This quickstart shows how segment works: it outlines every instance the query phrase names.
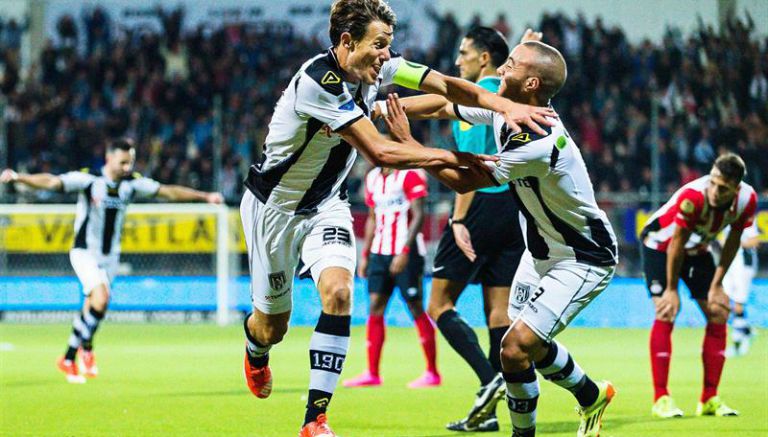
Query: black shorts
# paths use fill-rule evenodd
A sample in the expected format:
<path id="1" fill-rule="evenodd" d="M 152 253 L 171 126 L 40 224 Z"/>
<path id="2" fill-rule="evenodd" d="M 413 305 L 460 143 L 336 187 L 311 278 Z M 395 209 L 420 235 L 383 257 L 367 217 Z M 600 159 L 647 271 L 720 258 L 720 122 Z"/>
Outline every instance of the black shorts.
<path id="1" fill-rule="evenodd" d="M 706 300 L 716 268 L 712 254 L 708 253 L 700 255 L 684 255 L 684 259 L 680 273 L 680 277 L 689 289 L 692 298 Z M 642 245 L 642 258 L 643 270 L 647 288 L 651 297 L 660 297 L 667 286 L 667 273 L 666 269 L 667 257 L 666 253 Z"/>
<path id="2" fill-rule="evenodd" d="M 456 244 L 451 226 L 446 226 L 440 240 L 434 262 L 433 277 L 465 283 L 478 283 L 488 287 L 506 286 L 511 287 L 512 281 L 525 247 L 519 223 L 519 210 L 512 195 L 508 191 L 500 193 L 488 193 L 476 192 L 465 219 L 465 225 L 468 229 L 477 258 L 474 263 L 470 262 Z"/>
<path id="3" fill-rule="evenodd" d="M 368 293 L 379 293 L 383 295 L 391 295 L 395 286 L 399 289 L 401 294 L 406 301 L 420 301 L 423 295 L 422 291 L 423 287 L 422 285 L 424 268 L 425 261 L 423 256 L 419 255 L 414 247 L 409 254 L 409 261 L 404 271 L 394 276 L 389 272 L 389 268 L 394 256 L 388 255 L 370 254 L 367 271 L 368 281 Z"/>

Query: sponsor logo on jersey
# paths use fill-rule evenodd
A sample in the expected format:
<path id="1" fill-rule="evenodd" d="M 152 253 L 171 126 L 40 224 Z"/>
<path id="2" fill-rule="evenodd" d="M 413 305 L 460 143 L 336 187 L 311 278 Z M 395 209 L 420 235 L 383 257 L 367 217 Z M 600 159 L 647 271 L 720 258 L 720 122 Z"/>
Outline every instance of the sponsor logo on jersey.
<path id="1" fill-rule="evenodd" d="M 284 271 L 274 273 L 270 273 L 268 277 L 270 285 L 273 290 L 277 291 L 282 289 L 286 283 L 286 276 Z"/>
<path id="2" fill-rule="evenodd" d="M 525 132 L 521 132 L 521 133 L 516 134 L 510 138 L 510 141 L 513 141 L 518 142 L 524 144 L 530 142 L 531 140 L 530 134 Z"/>
<path id="3" fill-rule="evenodd" d="M 350 100 L 340 106 L 339 105 L 339 109 L 345 111 L 351 111 L 354 109 L 355 105 L 355 104 L 354 100 Z"/>
<path id="4" fill-rule="evenodd" d="M 321 81 L 321 85 L 337 84 L 341 82 L 340 78 L 337 74 L 332 71 L 328 71 L 323 77 Z"/>

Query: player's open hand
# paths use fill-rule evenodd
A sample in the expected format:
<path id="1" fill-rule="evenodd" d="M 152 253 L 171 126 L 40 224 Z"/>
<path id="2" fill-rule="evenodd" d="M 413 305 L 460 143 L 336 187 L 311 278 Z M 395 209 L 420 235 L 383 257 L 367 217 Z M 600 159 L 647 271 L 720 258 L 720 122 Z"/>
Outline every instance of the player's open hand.
<path id="1" fill-rule="evenodd" d="M 395 275 L 402 273 L 405 269 L 407 265 L 408 261 L 408 253 L 401 253 L 392 258 L 392 260 L 389 268 L 390 274 Z"/>
<path id="2" fill-rule="evenodd" d="M 471 240 L 470 234 L 468 230 L 464 224 L 456 223 L 451 226 L 456 244 L 465 256 L 472 262 L 476 261 L 477 256 L 474 250 Z"/>
<path id="3" fill-rule="evenodd" d="M 206 198 L 206 202 L 210 204 L 220 204 L 224 203 L 224 199 L 222 194 L 217 192 L 213 192 L 211 193 L 207 193 Z"/>
<path id="4" fill-rule="evenodd" d="M 680 303 L 679 295 L 677 291 L 678 290 L 666 289 L 658 299 L 655 299 L 656 313 L 656 318 L 663 321 L 673 322 L 679 311 Z"/>
<path id="5" fill-rule="evenodd" d="M 527 28 L 520 42 L 523 43 L 529 41 L 541 41 L 543 37 L 543 33 L 541 32 L 536 32 L 531 29 L 532 28 Z"/>
<path id="6" fill-rule="evenodd" d="M 389 94 L 386 102 L 387 108 L 387 114 L 384 119 L 391 136 L 395 141 L 403 143 L 413 141 L 408 120 L 402 105 L 397 94 Z"/>
<path id="7" fill-rule="evenodd" d="M 502 113 L 508 126 L 513 132 L 517 132 L 521 131 L 521 125 L 525 125 L 540 135 L 547 135 L 547 132 L 540 125 L 552 126 L 556 123 L 553 119 L 559 116 L 552 108 L 531 106 L 513 102 L 505 99 L 505 107 Z"/>
<path id="8" fill-rule="evenodd" d="M 0 183 L 10 183 L 15 181 L 19 178 L 18 177 L 17 173 L 11 169 L 4 169 L 0 175 Z"/>

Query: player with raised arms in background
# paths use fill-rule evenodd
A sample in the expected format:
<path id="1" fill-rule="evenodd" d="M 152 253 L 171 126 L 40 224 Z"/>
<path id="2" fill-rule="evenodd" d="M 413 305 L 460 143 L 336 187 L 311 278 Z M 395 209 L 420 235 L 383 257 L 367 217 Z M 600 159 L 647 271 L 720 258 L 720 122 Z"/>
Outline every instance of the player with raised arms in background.
<path id="1" fill-rule="evenodd" d="M 723 288 L 723 280 L 740 246 L 743 231 L 752 225 L 757 207 L 757 195 L 754 189 L 743 180 L 747 169 L 739 155 L 728 153 L 717 158 L 709 174 L 686 184 L 673 194 L 671 199 L 651 216 L 642 231 L 644 277 L 655 306 L 655 318 L 650 334 L 650 357 L 654 389 L 653 416 L 661 418 L 681 417 L 684 413 L 675 403 L 669 394 L 668 381 L 672 350 L 671 335 L 680 306 L 678 283 L 682 279 L 705 316 L 707 322 L 702 348 L 702 360 L 704 371 L 703 388 L 695 415 L 736 416 L 739 412 L 727 406 L 716 393 L 724 366 L 727 337 L 727 322 L 730 310 L 729 299 Z M 709 245 L 728 224 L 730 228 L 723 247 L 719 263 L 716 267 Z"/>
<path id="2" fill-rule="evenodd" d="M 545 378 L 570 391 L 578 401 L 580 420 L 577 436 L 598 436 L 601 427 L 603 412 L 615 394 L 612 384 L 606 381 L 595 382 L 587 376 L 565 347 L 554 339 L 594 299 L 608 286 L 618 261 L 617 241 L 606 215 L 597 205 L 588 172 L 578 147 L 559 119 L 543 135 L 527 128 L 521 131 L 509 126 L 501 115 L 492 111 L 454 104 L 439 96 L 428 95 L 409 98 L 397 102 L 395 96 L 389 96 L 385 120 L 394 138 L 406 143 L 412 142 L 405 114 L 417 118 L 438 118 L 459 119 L 472 124 L 492 125 L 498 151 L 491 175 L 475 170 L 462 172 L 449 168 L 428 168 L 428 172 L 453 189 L 461 193 L 493 185 L 509 184 L 522 214 L 521 222 L 527 250 L 523 255 L 513 281 L 509 301 L 509 316 L 512 323 L 501 343 L 501 361 L 514 437 L 535 436 L 539 387 L 535 369 Z M 516 46 L 499 70 L 501 81 L 498 95 L 517 102 L 546 107 L 565 82 L 567 73 L 565 60 L 557 49 L 538 41 L 527 41 Z"/>
<path id="3" fill-rule="evenodd" d="M 132 140 L 124 138 L 109 142 L 106 149 L 106 163 L 99 169 L 67 172 L 63 175 L 18 173 L 8 168 L 0 174 L 0 182 L 22 184 L 36 189 L 79 193 L 76 210 L 74 244 L 69 254 L 72 266 L 81 284 L 85 299 L 82 311 L 74 320 L 65 355 L 59 359 L 58 366 L 70 383 L 85 383 L 85 377 L 96 377 L 98 372 L 93 351 L 93 338 L 106 313 L 111 295 L 111 287 L 118 269 L 121 245 L 121 236 L 127 207 L 134 199 L 159 197 L 171 201 L 189 201 L 219 204 L 223 202 L 222 194 L 205 192 L 177 185 L 165 185 L 134 172 L 135 148 Z M 77 350 L 81 350 L 82 374 L 76 362 Z"/>
<path id="4" fill-rule="evenodd" d="M 358 267 L 358 275 L 363 278 L 368 277 L 369 314 L 366 326 L 368 367 L 362 375 L 343 381 L 346 387 L 378 386 L 383 383 L 379 370 L 385 336 L 384 312 L 396 286 L 414 320 L 427 363 L 427 368 L 422 375 L 408 384 L 408 388 L 421 388 L 439 386 L 442 379 L 437 369 L 435 331 L 432 321 L 424 310 L 423 301 L 423 278 L 426 248 L 421 230 L 424 222 L 424 201 L 428 194 L 426 175 L 422 170 L 397 170 L 376 167 L 366 175 L 364 188 L 365 202 L 369 209 L 365 230 L 361 261 Z"/>
<path id="5" fill-rule="evenodd" d="M 282 340 L 287 331 L 291 312 L 293 279 L 300 258 L 304 263 L 303 272 L 310 273 L 319 291 L 322 310 L 310 342 L 310 377 L 306 411 L 300 436 L 334 436 L 325 414 L 338 381 L 349 345 L 351 297 L 356 260 L 352 224 L 345 181 L 359 151 L 374 165 L 394 168 L 443 167 L 489 173 L 483 160 L 494 158 L 398 143 L 387 139 L 378 132 L 368 116 L 380 86 L 395 84 L 444 96 L 457 103 L 501 111 L 511 125 L 524 124 L 538 131 L 552 123 L 545 118 L 554 114 L 554 110 L 513 103 L 464 80 L 443 75 L 427 67 L 406 61 L 390 49 L 396 22 L 395 14 L 383 0 L 337 0 L 331 5 L 329 34 L 332 46 L 303 64 L 287 86 L 273 113 L 261 161 L 251 167 L 245 182 L 247 188 L 241 203 L 241 214 L 250 263 L 253 312 L 244 319 L 246 350 L 244 361 L 246 381 L 253 394 L 260 398 L 268 398 L 272 389 L 272 374 L 268 364 L 270 348 Z"/>

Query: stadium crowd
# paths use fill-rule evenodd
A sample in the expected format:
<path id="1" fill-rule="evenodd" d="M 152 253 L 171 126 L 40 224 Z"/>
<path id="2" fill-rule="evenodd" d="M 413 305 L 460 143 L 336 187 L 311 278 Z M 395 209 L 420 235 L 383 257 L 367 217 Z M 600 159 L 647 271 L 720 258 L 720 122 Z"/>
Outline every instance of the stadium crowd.
<path id="1" fill-rule="evenodd" d="M 73 168 L 99 166 L 104 158 L 104 138 L 126 135 L 136 138 L 138 147 L 137 169 L 163 183 L 177 183 L 205 190 L 213 189 L 213 141 L 218 133 L 222 146 L 222 190 L 229 201 L 238 202 L 246 169 L 257 157 L 274 104 L 301 62 L 325 47 L 320 40 L 306 40 L 280 25 L 232 24 L 217 28 L 202 26 L 184 33 L 184 11 L 156 9 L 162 25 L 162 32 L 118 26 L 105 11 L 97 7 L 58 19 L 56 43 L 49 42 L 22 75 L 19 52 L 26 23 L 0 20 L 0 61 L 9 161 L 13 167 L 33 172 L 63 172 Z M 757 40 L 752 20 L 731 19 L 719 32 L 703 24 L 690 36 L 669 28 L 660 45 L 647 40 L 633 45 L 619 27 L 607 27 L 602 21 L 556 14 L 542 16 L 536 27 L 544 32 L 544 40 L 562 50 L 570 65 L 568 84 L 553 103 L 581 147 L 598 192 L 649 192 L 651 180 L 652 99 L 658 99 L 660 165 L 664 188 L 669 191 L 707 172 L 718 152 L 726 148 L 742 155 L 750 168 L 747 180 L 763 194 L 768 188 L 768 147 L 768 40 Z M 451 15 L 432 13 L 440 41 L 452 41 L 423 51 L 405 50 L 405 57 L 451 72 L 460 37 L 471 25 L 482 24 L 478 16 L 464 27 Z M 438 147 L 454 147 L 449 126 L 420 123 L 414 128 L 419 139 Z M 511 30 L 502 14 L 492 24 L 514 42 L 522 29 Z M 366 166 L 362 163 L 350 177 L 351 192 L 358 192 Z"/>

